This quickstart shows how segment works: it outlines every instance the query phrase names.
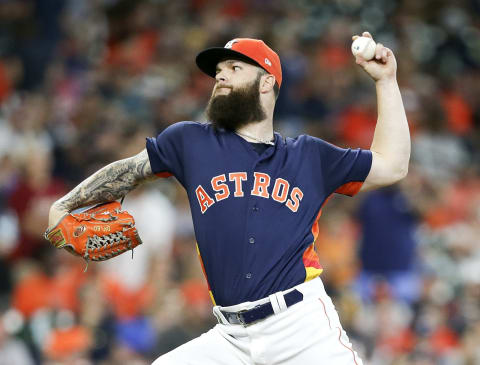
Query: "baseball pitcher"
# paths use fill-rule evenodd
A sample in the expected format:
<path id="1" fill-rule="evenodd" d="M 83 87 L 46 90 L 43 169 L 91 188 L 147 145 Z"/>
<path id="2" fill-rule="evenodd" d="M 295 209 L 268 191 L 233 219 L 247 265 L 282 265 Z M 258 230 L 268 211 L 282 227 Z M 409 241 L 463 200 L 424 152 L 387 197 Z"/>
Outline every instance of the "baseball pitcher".
<path id="1" fill-rule="evenodd" d="M 361 191 L 393 184 L 407 175 L 410 152 L 409 128 L 396 78 L 396 60 L 391 50 L 378 43 L 372 60 L 356 55 L 356 61 L 375 82 L 378 108 L 378 120 L 370 150 L 340 148 L 318 138 L 306 135 L 286 139 L 274 131 L 273 112 L 282 83 L 282 71 L 279 56 L 260 39 L 236 38 L 222 47 L 206 49 L 197 55 L 196 64 L 204 72 L 216 80 L 206 111 L 209 123 L 181 122 L 172 125 L 154 138 L 147 138 L 145 149 L 136 156 L 112 163 L 98 171 L 52 205 L 46 235 L 58 247 L 66 247 L 87 259 L 105 259 L 132 248 L 141 242 L 129 218 L 127 227 L 131 235 L 113 232 L 126 228 L 95 229 L 101 224 L 93 222 L 92 234 L 76 248 L 76 236 L 90 231 L 78 226 L 98 217 L 120 222 L 115 216 L 120 210 L 118 205 L 108 209 L 108 204 L 123 197 L 142 182 L 159 177 L 174 176 L 183 186 L 188 194 L 200 259 L 206 277 L 218 324 L 206 333 L 155 360 L 154 365 L 320 364 L 361 365 L 362 361 L 352 347 L 330 298 L 325 292 L 320 275 L 322 268 L 314 248 L 322 206 L 331 194 L 338 193 L 352 196 Z M 87 211 L 82 217 L 70 212 L 88 205 L 99 205 L 101 215 Z M 113 233 L 121 247 L 116 250 L 111 249 Z M 61 225 L 67 217 L 73 226 Z M 107 229 L 107 239 L 98 235 Z M 372 37 L 366 31 L 363 36 Z"/>

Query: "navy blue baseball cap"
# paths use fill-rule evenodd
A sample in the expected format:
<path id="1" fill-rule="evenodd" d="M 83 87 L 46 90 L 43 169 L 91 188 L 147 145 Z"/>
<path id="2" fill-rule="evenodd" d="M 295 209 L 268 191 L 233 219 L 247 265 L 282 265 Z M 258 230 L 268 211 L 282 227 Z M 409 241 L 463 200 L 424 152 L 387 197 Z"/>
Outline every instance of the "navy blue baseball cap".
<path id="1" fill-rule="evenodd" d="M 252 62 L 265 70 L 269 73 L 275 76 L 275 80 L 280 88 L 282 81 L 282 73 L 280 59 L 276 52 L 269 47 L 261 40 L 246 38 L 237 38 L 228 42 L 223 48 L 219 47 L 209 48 L 199 53 L 196 58 L 196 64 L 203 72 L 212 77 L 216 76 L 216 67 L 219 62 L 229 57 L 237 58 Z"/>

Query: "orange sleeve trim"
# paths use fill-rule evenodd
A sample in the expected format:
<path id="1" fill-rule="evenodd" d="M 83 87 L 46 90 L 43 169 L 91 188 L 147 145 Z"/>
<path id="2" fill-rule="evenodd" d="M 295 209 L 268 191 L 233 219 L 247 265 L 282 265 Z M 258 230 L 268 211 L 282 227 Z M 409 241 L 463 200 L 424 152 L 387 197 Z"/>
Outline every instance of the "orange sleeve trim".
<path id="1" fill-rule="evenodd" d="M 173 174 L 169 172 L 159 172 L 161 173 L 156 173 L 155 175 L 160 178 L 166 178 L 172 176 L 173 176 Z"/>
<path id="2" fill-rule="evenodd" d="M 341 194 L 352 196 L 356 195 L 360 190 L 363 184 L 362 180 L 357 182 L 350 182 L 343 185 L 336 189 L 335 192 Z"/>

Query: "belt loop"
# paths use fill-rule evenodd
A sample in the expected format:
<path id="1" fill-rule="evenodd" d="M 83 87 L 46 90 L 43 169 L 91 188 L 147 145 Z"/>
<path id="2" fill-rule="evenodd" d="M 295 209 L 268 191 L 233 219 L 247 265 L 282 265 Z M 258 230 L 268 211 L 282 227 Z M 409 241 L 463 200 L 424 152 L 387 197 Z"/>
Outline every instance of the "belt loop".
<path id="1" fill-rule="evenodd" d="M 284 296 L 285 295 L 281 292 L 277 293 L 275 295 L 278 302 L 279 308 L 281 312 L 287 309 L 287 305 Z"/>
<path id="2" fill-rule="evenodd" d="M 230 324 L 221 311 L 219 306 L 214 306 L 213 309 L 213 313 L 219 323 L 227 325 Z"/>
<path id="3" fill-rule="evenodd" d="M 270 303 L 273 309 L 273 312 L 276 314 L 280 313 L 282 311 L 277 300 L 276 294 L 270 294 L 269 297 Z"/>

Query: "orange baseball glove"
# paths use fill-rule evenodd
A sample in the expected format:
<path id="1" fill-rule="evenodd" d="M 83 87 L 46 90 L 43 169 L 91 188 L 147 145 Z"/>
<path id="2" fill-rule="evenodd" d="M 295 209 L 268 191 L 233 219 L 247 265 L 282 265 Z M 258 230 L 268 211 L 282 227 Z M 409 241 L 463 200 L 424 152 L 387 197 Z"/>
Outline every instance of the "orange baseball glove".
<path id="1" fill-rule="evenodd" d="M 65 248 L 72 253 L 81 256 L 86 260 L 99 261 L 106 260 L 119 255 L 128 250 L 132 250 L 142 242 L 135 227 L 135 222 L 133 217 L 127 212 L 121 210 L 121 204 L 116 201 L 109 203 L 98 205 L 88 209 L 80 213 L 69 214 L 63 217 L 59 223 L 54 227 L 45 232 L 45 238 L 58 248 Z"/>

